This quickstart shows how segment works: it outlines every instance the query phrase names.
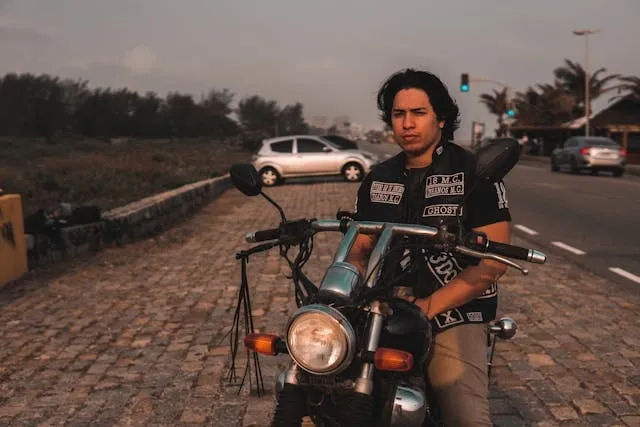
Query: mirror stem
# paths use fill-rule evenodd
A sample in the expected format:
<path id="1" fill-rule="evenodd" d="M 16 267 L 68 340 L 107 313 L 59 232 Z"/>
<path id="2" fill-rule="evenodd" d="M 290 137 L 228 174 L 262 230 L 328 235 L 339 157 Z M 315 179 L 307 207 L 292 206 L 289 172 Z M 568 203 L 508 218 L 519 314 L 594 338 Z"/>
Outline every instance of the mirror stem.
<path id="1" fill-rule="evenodd" d="M 284 212 L 280 206 L 273 200 L 262 191 L 260 191 L 260 194 L 264 197 L 273 205 L 274 205 L 279 212 L 282 220 L 282 222 L 286 222 L 286 218 Z"/>

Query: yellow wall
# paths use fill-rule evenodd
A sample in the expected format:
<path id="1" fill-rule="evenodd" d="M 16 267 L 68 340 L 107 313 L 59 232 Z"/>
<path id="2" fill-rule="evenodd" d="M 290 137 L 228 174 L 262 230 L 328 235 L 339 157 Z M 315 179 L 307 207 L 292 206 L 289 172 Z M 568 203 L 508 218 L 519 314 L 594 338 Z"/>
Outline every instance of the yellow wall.
<path id="1" fill-rule="evenodd" d="M 24 235 L 24 227 L 21 200 L 20 195 L 8 194 L 10 195 L 0 196 L 0 288 L 11 281 L 18 279 L 28 270 L 26 245 Z"/>

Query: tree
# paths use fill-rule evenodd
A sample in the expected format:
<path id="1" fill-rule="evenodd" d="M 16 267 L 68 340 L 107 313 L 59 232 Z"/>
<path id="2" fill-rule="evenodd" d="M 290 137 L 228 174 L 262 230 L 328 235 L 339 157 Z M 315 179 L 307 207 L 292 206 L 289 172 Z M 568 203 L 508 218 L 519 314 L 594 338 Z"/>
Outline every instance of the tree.
<path id="1" fill-rule="evenodd" d="M 244 129 L 231 117 L 234 94 L 228 89 L 212 89 L 201 96 L 199 102 L 195 102 L 192 95 L 171 91 L 164 99 L 152 91 L 142 95 L 127 88 L 99 88 L 88 89 L 88 81 L 63 79 L 46 74 L 10 73 L 0 77 L 0 135 L 15 136 L 43 137 L 52 142 L 61 134 L 75 134 L 108 140 L 115 137 L 155 138 L 164 137 L 198 137 L 223 138 L 237 135 L 243 130 L 247 132 L 257 131 L 268 136 L 275 134 L 279 127 L 280 132 L 295 133 L 309 131 L 303 117 L 303 106 L 300 102 L 280 110 L 276 101 L 268 101 L 258 96 L 249 97 L 242 101 L 239 110 Z"/>
<path id="2" fill-rule="evenodd" d="M 166 112 L 169 125 L 169 136 L 181 138 L 196 136 L 195 126 L 198 121 L 198 111 L 196 103 L 191 95 L 183 94 L 176 92 L 172 92 L 167 95 L 166 104 Z"/>
<path id="3" fill-rule="evenodd" d="M 235 95 L 227 89 L 219 90 L 211 89 L 205 98 L 203 97 L 199 105 L 201 108 L 201 132 L 215 137 L 235 136 L 240 130 L 238 124 L 227 116 L 233 112 L 231 104 Z"/>
<path id="4" fill-rule="evenodd" d="M 165 133 L 161 131 L 163 123 L 162 114 L 165 112 L 163 108 L 163 100 L 157 96 L 155 92 L 146 92 L 144 96 L 138 98 L 135 104 L 131 119 L 132 125 L 132 136 L 140 138 L 145 138 L 160 137 Z"/>
<path id="5" fill-rule="evenodd" d="M 516 110 L 517 124 L 538 125 L 554 126 L 570 121 L 573 117 L 572 113 L 575 106 L 575 98 L 569 94 L 561 87 L 549 84 L 538 84 L 536 89 L 530 87 L 524 92 L 520 92 L 516 94 L 514 105 Z"/>
<path id="6" fill-rule="evenodd" d="M 243 130 L 250 132 L 258 132 L 268 136 L 274 136 L 276 132 L 276 126 L 279 114 L 279 109 L 276 101 L 269 101 L 257 95 L 245 98 L 239 102 L 237 110 L 238 117 Z"/>
<path id="7" fill-rule="evenodd" d="M 499 137 L 504 131 L 504 116 L 508 110 L 508 104 L 507 91 L 506 88 L 499 91 L 494 89 L 492 94 L 480 94 L 480 100 L 487 108 L 490 113 L 497 116 L 498 131 L 496 132 Z"/>
<path id="8" fill-rule="evenodd" d="M 622 82 L 618 88 L 618 93 L 621 93 L 623 91 L 629 92 L 628 96 L 630 96 L 636 100 L 640 101 L 640 77 L 636 76 L 625 76 L 618 79 Z M 619 98 L 621 96 L 617 96 L 612 98 L 612 100 Z"/>
<path id="9" fill-rule="evenodd" d="M 286 105 L 278 115 L 278 134 L 282 135 L 291 134 L 307 134 L 310 129 L 309 125 L 305 122 L 303 112 L 303 105 L 298 102 L 295 105 Z"/>
<path id="10" fill-rule="evenodd" d="M 585 100 L 586 96 L 585 91 L 585 71 L 581 65 L 568 59 L 565 59 L 565 65 L 558 67 L 554 70 L 554 75 L 556 79 L 556 85 L 562 88 L 576 99 L 576 102 L 572 114 L 573 118 L 583 117 L 585 114 Z M 592 111 L 591 106 L 591 101 L 597 99 L 604 93 L 612 89 L 606 86 L 620 77 L 616 74 L 600 76 L 606 72 L 606 68 L 600 68 L 590 74 L 589 83 L 589 111 Z"/>

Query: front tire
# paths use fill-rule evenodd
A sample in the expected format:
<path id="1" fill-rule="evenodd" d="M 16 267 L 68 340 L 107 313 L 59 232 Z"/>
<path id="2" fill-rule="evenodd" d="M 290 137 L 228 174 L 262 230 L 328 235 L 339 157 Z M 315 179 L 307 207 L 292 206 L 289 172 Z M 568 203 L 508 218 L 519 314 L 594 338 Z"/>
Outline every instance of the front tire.
<path id="1" fill-rule="evenodd" d="M 278 402 L 276 406 L 273 421 L 271 425 L 273 427 L 300 427 L 302 424 L 302 418 L 306 415 L 305 396 L 295 385 L 289 384 L 285 384 L 278 397 Z"/>

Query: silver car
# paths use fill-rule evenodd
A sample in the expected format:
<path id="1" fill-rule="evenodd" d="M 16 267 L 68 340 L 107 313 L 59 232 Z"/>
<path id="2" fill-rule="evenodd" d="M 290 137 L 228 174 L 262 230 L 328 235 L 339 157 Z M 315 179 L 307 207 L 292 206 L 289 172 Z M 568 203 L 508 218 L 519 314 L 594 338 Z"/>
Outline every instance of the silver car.
<path id="1" fill-rule="evenodd" d="M 563 147 L 555 149 L 551 154 L 551 171 L 557 172 L 564 168 L 568 169 L 571 173 L 578 173 L 583 170 L 589 170 L 593 175 L 597 175 L 601 171 L 606 171 L 613 172 L 614 176 L 620 177 L 624 174 L 626 166 L 626 152 L 618 143 L 609 138 L 604 137 L 584 136 L 570 137 L 565 143 Z"/>
<path id="2" fill-rule="evenodd" d="M 282 182 L 285 178 L 296 177 L 319 176 L 342 175 L 346 181 L 359 182 L 379 160 L 376 155 L 360 150 L 343 150 L 321 137 L 310 135 L 293 135 L 266 139 L 262 141 L 262 146 L 252 158 L 252 163 L 261 176 L 263 185 L 272 186 Z"/>

